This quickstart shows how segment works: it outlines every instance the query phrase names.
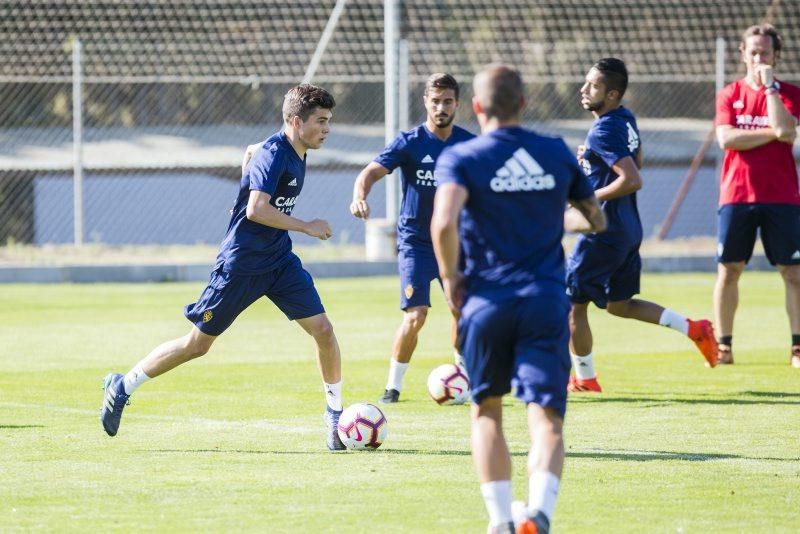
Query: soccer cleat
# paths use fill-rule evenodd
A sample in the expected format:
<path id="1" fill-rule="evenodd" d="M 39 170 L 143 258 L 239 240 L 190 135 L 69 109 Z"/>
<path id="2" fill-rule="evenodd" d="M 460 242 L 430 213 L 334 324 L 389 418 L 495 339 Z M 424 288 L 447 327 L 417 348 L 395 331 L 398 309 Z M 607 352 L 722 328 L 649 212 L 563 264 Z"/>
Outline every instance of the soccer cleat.
<path id="1" fill-rule="evenodd" d="M 512 516 L 515 527 L 515 534 L 549 534 L 549 520 L 542 512 L 536 511 L 529 511 L 525 502 L 521 501 L 514 501 L 512 504 Z"/>
<path id="2" fill-rule="evenodd" d="M 575 375 L 571 375 L 567 388 L 567 391 L 571 393 L 588 392 L 594 392 L 599 393 L 603 391 L 596 377 L 588 379 L 578 379 Z"/>
<path id="3" fill-rule="evenodd" d="M 393 389 L 386 389 L 382 397 L 379 399 L 381 403 L 385 404 L 396 403 L 399 401 L 400 391 Z"/>
<path id="4" fill-rule="evenodd" d="M 725 345 L 720 345 L 718 351 L 718 356 L 717 365 L 730 365 L 734 364 L 734 360 L 731 346 Z"/>
<path id="5" fill-rule="evenodd" d="M 346 448 L 338 434 L 338 425 L 339 419 L 342 413 L 342 410 L 336 411 L 331 409 L 330 407 L 326 407 L 326 411 L 323 417 L 327 428 L 327 446 L 329 450 L 334 451 L 345 450 Z"/>
<path id="6" fill-rule="evenodd" d="M 122 413 L 125 406 L 130 403 L 130 396 L 125 393 L 123 382 L 123 375 L 111 373 L 105 377 L 103 385 L 104 395 L 100 418 L 106 433 L 110 436 L 116 436 L 121 420 Z"/>
<path id="7" fill-rule="evenodd" d="M 713 327 L 710 321 L 706 320 L 693 321 L 688 319 L 689 326 L 688 331 L 688 335 L 700 351 L 706 360 L 709 367 L 715 367 L 719 362 L 719 349 L 718 344 L 714 336 Z"/>
<path id="8" fill-rule="evenodd" d="M 796 345 L 792 347 L 792 353 L 790 359 L 791 368 L 792 367 L 796 369 L 800 369 L 800 345 Z"/>
<path id="9" fill-rule="evenodd" d="M 549 534 L 549 523 L 546 517 L 539 511 L 535 516 L 526 518 L 516 526 L 516 534 Z"/>

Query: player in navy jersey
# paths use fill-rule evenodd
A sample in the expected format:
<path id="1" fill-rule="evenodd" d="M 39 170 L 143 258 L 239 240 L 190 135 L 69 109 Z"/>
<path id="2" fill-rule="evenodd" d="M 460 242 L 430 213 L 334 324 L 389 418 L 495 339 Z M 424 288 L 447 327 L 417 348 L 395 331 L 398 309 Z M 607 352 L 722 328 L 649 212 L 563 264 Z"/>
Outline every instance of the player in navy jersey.
<path id="1" fill-rule="evenodd" d="M 228 328 L 239 314 L 262 296 L 266 296 L 291 320 L 296 321 L 315 340 L 318 365 L 322 376 L 327 405 L 324 417 L 327 428 L 326 438 L 328 449 L 335 450 L 345 449 L 335 429 L 342 410 L 340 356 L 338 342 L 310 275 L 293 252 L 289 231 L 297 231 L 322 240 L 330 239 L 332 232 L 329 222 L 319 219 L 304 221 L 290 216 L 304 184 L 307 150 L 320 148 L 330 131 L 329 123 L 335 103 L 334 98 L 324 89 L 307 84 L 294 87 L 286 94 L 283 104 L 284 129 L 265 140 L 244 169 L 239 190 L 226 235 L 222 243 L 209 283 L 196 302 L 185 307 L 184 315 L 194 325 L 188 335 L 163 343 L 154 349 L 127 374 L 109 374 L 105 380 L 101 420 L 105 430 L 111 437 L 117 434 L 123 409 L 132 393 L 144 382 L 208 352 L 216 338 Z"/>
<path id="2" fill-rule="evenodd" d="M 438 189 L 436 194 L 431 234 L 448 305 L 459 319 L 458 340 L 472 386 L 472 454 L 493 533 L 512 532 L 511 458 L 502 431 L 502 398 L 515 384 L 517 396 L 526 403 L 532 445 L 529 458 L 529 502 L 518 509 L 516 532 L 548 532 L 564 461 L 562 430 L 570 366 L 568 317 L 569 303 L 565 293 L 564 255 L 561 241 L 565 227 L 572 231 L 602 231 L 606 222 L 589 184 L 563 139 L 541 136 L 520 126 L 520 116 L 526 102 L 519 72 L 503 65 L 491 65 L 475 76 L 473 107 L 484 135 L 446 149 L 437 162 Z M 462 274 L 459 264 L 459 247 L 462 246 L 466 266 Z M 573 205 L 565 217 L 567 200 Z"/>
<path id="3" fill-rule="evenodd" d="M 570 317 L 570 346 L 575 374 L 570 383 L 570 391 L 601 391 L 593 365 L 593 340 L 587 314 L 589 302 L 593 302 L 613 315 L 670 327 L 686 335 L 694 341 L 710 366 L 716 365 L 718 350 L 711 323 L 707 320 L 693 321 L 672 310 L 648 301 L 631 298 L 639 293 L 641 265 L 639 250 L 642 238 L 642 228 L 636 201 L 636 191 L 642 187 L 642 179 L 639 173 L 643 160 L 639 131 L 633 114 L 620 103 L 628 84 L 628 74 L 625 64 L 617 58 L 604 58 L 592 66 L 581 89 L 581 104 L 597 118 L 586 138 L 585 145 L 579 148 L 578 158 L 594 189 L 608 220 L 608 230 L 601 234 L 579 236 L 568 262 L 567 273 L 567 289 L 572 305 Z"/>
<path id="4" fill-rule="evenodd" d="M 361 171 L 355 182 L 350 212 L 355 216 L 366 219 L 370 212 L 367 196 L 375 183 L 400 166 L 402 175 L 402 197 L 400 214 L 397 227 L 397 244 L 400 279 L 400 307 L 404 313 L 402 322 L 395 335 L 387 385 L 381 403 L 398 402 L 404 376 L 417 343 L 419 332 L 423 326 L 430 306 L 430 283 L 439 276 L 430 236 L 430 223 L 436 186 L 435 166 L 437 158 L 445 147 L 473 138 L 473 134 L 453 124 L 459 101 L 459 85 L 450 74 L 435 73 L 425 82 L 424 103 L 427 113 L 426 121 L 413 129 L 399 134 L 375 159 Z"/>

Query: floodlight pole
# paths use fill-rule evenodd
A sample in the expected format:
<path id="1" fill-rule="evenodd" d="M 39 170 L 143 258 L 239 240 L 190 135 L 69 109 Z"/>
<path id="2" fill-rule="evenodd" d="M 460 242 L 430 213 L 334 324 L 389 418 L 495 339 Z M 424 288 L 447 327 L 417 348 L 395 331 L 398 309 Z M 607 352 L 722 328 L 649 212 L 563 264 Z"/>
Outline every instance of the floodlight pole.
<path id="1" fill-rule="evenodd" d="M 399 58 L 398 73 L 398 116 L 399 130 L 405 131 L 410 128 L 409 116 L 410 108 L 409 53 L 408 39 L 400 39 L 398 43 L 398 54 Z"/>
<path id="2" fill-rule="evenodd" d="M 399 58 L 399 5 L 401 0 L 384 0 L 384 43 L 385 83 L 385 141 L 388 145 L 397 134 L 399 128 L 398 79 L 399 70 L 398 66 Z M 398 173 L 395 171 L 386 177 L 386 218 L 389 223 L 396 223 L 398 214 Z"/>
<path id="3" fill-rule="evenodd" d="M 717 94 L 725 87 L 725 67 L 726 45 L 726 40 L 722 37 L 716 37 L 716 49 L 715 62 L 716 66 L 715 73 L 715 86 Z"/>
<path id="4" fill-rule="evenodd" d="M 73 189 L 74 233 L 74 245 L 79 246 L 83 245 L 84 230 L 82 148 L 82 80 L 81 57 L 81 42 L 76 38 L 72 43 L 73 91 Z"/>
<path id="5" fill-rule="evenodd" d="M 722 91 L 725 86 L 726 49 L 727 45 L 725 38 L 719 36 L 716 38 L 715 73 L 715 98 Z M 720 183 L 719 178 L 721 175 L 721 167 L 724 154 L 718 150 L 715 154 L 719 155 L 715 158 L 715 174 L 716 184 Z M 714 133 L 716 138 L 716 125 L 714 125 Z"/>

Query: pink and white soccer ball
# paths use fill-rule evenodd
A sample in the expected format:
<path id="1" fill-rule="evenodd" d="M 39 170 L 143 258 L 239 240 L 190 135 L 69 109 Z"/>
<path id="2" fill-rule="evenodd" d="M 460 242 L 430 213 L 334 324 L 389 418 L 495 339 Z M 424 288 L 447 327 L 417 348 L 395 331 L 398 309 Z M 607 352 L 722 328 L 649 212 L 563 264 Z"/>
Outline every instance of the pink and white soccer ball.
<path id="1" fill-rule="evenodd" d="M 468 400 L 470 393 L 470 386 L 468 377 L 464 369 L 456 364 L 443 364 L 434 369 L 429 375 L 427 382 L 428 391 L 432 399 L 439 404 L 462 404 Z"/>
<path id="2" fill-rule="evenodd" d="M 386 438 L 388 430 L 386 417 L 377 406 L 367 403 L 357 403 L 346 408 L 340 416 L 337 430 L 340 438 L 348 449 L 377 449 Z"/>

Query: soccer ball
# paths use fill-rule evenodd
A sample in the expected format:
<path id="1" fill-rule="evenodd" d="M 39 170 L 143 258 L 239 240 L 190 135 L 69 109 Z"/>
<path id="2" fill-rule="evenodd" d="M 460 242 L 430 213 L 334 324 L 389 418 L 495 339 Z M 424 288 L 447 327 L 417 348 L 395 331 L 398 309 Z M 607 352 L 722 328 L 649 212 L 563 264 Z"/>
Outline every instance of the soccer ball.
<path id="1" fill-rule="evenodd" d="M 382 444 L 386 437 L 388 431 L 386 418 L 382 411 L 375 405 L 367 403 L 357 403 L 346 408 L 340 416 L 337 430 L 340 438 L 348 449 L 376 449 Z"/>
<path id="2" fill-rule="evenodd" d="M 462 404 L 468 400 L 470 392 L 469 380 L 463 368 L 455 364 L 443 364 L 433 370 L 429 375 L 427 382 L 428 391 L 432 399 L 439 404 Z"/>

